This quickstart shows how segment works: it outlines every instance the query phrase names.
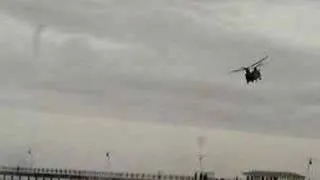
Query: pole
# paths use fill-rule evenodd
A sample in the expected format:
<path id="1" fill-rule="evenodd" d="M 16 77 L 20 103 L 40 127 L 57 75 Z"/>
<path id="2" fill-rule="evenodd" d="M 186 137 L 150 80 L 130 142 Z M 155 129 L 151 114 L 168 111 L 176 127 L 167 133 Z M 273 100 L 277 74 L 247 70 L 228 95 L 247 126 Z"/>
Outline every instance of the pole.
<path id="1" fill-rule="evenodd" d="M 201 137 L 198 137 L 197 141 L 199 150 L 198 161 L 199 159 L 199 171 L 202 172 L 203 170 L 203 166 L 202 162 L 204 157 L 203 151 L 203 147 L 205 142 L 205 138 L 203 136 L 199 136 Z"/>
<path id="2" fill-rule="evenodd" d="M 202 159 L 203 161 L 204 155 L 203 154 L 199 154 L 199 169 L 201 173 L 203 170 L 202 163 Z"/>
<path id="3" fill-rule="evenodd" d="M 110 152 L 107 152 L 106 155 L 107 166 L 107 170 L 110 170 Z"/>
<path id="4" fill-rule="evenodd" d="M 312 158 L 309 158 L 307 166 L 307 180 L 311 180 L 311 168 L 310 168 L 312 164 Z"/>
<path id="5" fill-rule="evenodd" d="M 307 168 L 307 180 L 311 180 L 310 175 L 310 165 L 308 163 Z"/>
<path id="6" fill-rule="evenodd" d="M 33 157 L 32 150 L 30 149 L 29 148 L 28 153 L 30 157 L 31 168 L 35 167 L 34 166 L 34 163 L 33 160 L 34 162 Z"/>

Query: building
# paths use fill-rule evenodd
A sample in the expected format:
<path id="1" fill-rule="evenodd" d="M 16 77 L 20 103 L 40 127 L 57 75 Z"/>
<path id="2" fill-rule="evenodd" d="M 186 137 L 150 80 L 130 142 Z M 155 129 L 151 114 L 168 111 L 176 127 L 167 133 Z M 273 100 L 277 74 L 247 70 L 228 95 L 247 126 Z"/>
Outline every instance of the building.
<path id="1" fill-rule="evenodd" d="M 217 179 L 215 177 L 215 173 L 212 171 L 204 171 L 200 172 L 202 171 L 199 171 L 195 172 L 194 176 L 194 180 L 213 180 Z"/>
<path id="2" fill-rule="evenodd" d="M 242 173 L 246 176 L 246 180 L 305 180 L 305 176 L 296 173 L 290 172 L 289 172 L 271 171 L 248 171 L 250 172 L 246 172 Z"/>
<path id="3" fill-rule="evenodd" d="M 206 171 L 205 173 L 207 174 L 209 180 L 210 179 L 215 179 L 215 173 L 212 171 Z"/>

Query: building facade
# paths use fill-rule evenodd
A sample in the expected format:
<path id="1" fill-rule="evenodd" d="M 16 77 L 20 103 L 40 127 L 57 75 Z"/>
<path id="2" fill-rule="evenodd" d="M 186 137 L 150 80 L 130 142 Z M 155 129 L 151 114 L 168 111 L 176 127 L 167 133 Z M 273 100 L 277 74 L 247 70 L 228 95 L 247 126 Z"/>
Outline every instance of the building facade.
<path id="1" fill-rule="evenodd" d="M 305 180 L 305 176 L 301 175 L 297 173 L 289 172 L 271 171 L 248 171 L 250 172 L 246 172 L 242 173 L 246 176 L 246 180 Z"/>

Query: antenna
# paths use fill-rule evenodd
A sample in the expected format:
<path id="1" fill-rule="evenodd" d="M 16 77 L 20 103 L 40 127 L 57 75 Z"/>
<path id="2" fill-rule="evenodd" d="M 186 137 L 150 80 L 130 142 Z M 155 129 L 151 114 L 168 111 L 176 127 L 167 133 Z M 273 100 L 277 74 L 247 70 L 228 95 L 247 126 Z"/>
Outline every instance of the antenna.
<path id="1" fill-rule="evenodd" d="M 204 156 L 203 151 L 203 147 L 205 143 L 205 137 L 201 136 L 200 135 L 197 139 L 197 142 L 199 150 L 198 158 L 199 162 L 199 171 L 202 172 L 203 170 L 202 163 Z"/>

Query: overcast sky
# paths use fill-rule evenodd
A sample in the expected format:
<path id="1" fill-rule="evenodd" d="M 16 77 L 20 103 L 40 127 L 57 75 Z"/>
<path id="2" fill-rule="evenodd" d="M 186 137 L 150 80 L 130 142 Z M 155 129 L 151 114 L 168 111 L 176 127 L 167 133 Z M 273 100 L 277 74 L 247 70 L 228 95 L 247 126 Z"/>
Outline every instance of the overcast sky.
<path id="1" fill-rule="evenodd" d="M 315 18 L 320 16 L 320 1 L 273 1 L 269 0 L 241 1 L 175 0 L 63 0 L 0 0 L 0 7 L 0 109 L 2 120 L 0 141 L 6 146 L 1 151 L 0 160 L 5 163 L 24 163 L 24 151 L 31 145 L 37 155 L 37 164 L 44 166 L 102 169 L 104 151 L 109 148 L 116 153 L 113 161 L 115 170 L 146 171 L 156 171 L 160 169 L 170 172 L 189 173 L 196 167 L 196 137 L 204 133 L 208 141 L 206 167 L 222 175 L 234 175 L 251 168 L 274 169 L 290 169 L 304 173 L 306 156 L 320 157 L 319 127 L 320 103 L 319 69 L 320 23 Z M 262 70 L 263 80 L 254 85 L 247 86 L 242 74 L 227 74 L 231 70 L 251 63 L 268 54 L 270 59 Z M 45 27 L 40 31 L 36 28 L 41 24 Z"/>

